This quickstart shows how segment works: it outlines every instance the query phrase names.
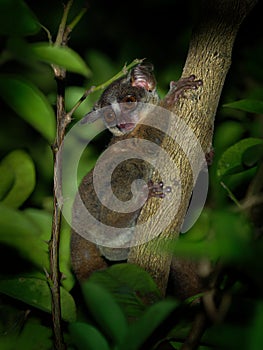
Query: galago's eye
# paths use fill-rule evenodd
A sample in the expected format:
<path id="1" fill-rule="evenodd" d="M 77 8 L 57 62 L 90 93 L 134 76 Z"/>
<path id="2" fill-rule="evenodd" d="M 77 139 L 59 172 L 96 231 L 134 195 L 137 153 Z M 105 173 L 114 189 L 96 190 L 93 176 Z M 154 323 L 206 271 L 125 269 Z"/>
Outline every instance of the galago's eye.
<path id="1" fill-rule="evenodd" d="M 106 108 L 106 110 L 104 112 L 104 118 L 106 123 L 108 124 L 112 124 L 116 121 L 116 117 L 114 112 L 112 108 Z"/>
<path id="2" fill-rule="evenodd" d="M 125 110 L 132 110 L 136 107 L 137 103 L 137 100 L 135 96 L 133 95 L 128 95 L 124 97 L 121 102 L 123 103 L 122 106 Z"/>
<path id="3" fill-rule="evenodd" d="M 135 96 L 133 95 L 128 95 L 123 98 L 122 102 L 127 103 L 133 103 L 137 101 Z"/>

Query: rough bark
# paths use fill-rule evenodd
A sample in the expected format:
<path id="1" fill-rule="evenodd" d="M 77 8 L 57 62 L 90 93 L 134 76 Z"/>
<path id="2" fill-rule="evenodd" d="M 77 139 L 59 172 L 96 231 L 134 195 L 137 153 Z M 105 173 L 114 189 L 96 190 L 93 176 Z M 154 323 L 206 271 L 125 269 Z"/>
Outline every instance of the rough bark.
<path id="1" fill-rule="evenodd" d="M 240 25 L 246 16 L 256 3 L 256 0 L 208 0 L 202 2 L 199 21 L 194 28 L 182 76 L 184 77 L 194 74 L 199 79 L 203 79 L 203 86 L 196 91 L 187 92 L 187 98 L 175 103 L 171 111 L 181 117 L 193 131 L 205 154 L 211 149 L 214 125 L 214 120 L 219 100 L 227 73 L 231 64 L 231 58 L 234 41 Z M 179 144 L 188 150 L 187 158 L 169 137 L 164 139 L 162 147 L 168 150 L 170 155 L 178 167 L 181 181 L 181 200 L 179 208 L 171 223 L 158 237 L 165 240 L 177 238 L 186 213 L 195 180 L 188 162 L 193 164 L 196 171 L 200 170 L 200 161 L 196 160 L 196 154 L 192 141 L 182 137 Z M 152 275 L 164 295 L 166 289 L 172 256 L 161 252 L 159 246 L 163 240 L 156 240 L 133 247 L 130 252 L 128 262 L 135 263 L 141 266 Z M 151 198 L 144 206 L 139 218 L 139 222 L 145 222 L 157 208 L 158 204 L 156 198 Z M 170 178 L 172 184 L 174 177 L 168 164 L 162 163 L 162 159 L 159 159 L 159 166 Z M 161 215 L 173 215 L 174 209 L 174 203 L 172 199 L 167 211 Z M 170 130 L 172 137 L 178 139 L 177 130 Z M 177 190 L 175 185 L 173 190 L 175 197 Z M 181 265 L 177 264 L 177 268 L 182 269 Z M 135 239 L 139 241 L 139 236 Z"/>

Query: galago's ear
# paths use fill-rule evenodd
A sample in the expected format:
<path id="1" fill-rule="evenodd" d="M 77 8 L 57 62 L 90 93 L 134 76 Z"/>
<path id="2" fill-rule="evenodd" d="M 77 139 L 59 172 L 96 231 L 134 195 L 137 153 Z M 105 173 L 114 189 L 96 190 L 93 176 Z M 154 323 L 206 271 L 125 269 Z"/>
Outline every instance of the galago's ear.
<path id="1" fill-rule="evenodd" d="M 131 85 L 137 87 L 141 87 L 145 89 L 150 92 L 155 90 L 156 86 L 156 80 L 153 72 L 154 68 L 154 66 L 150 63 L 142 63 L 133 68 L 130 72 Z"/>
<path id="2" fill-rule="evenodd" d="M 101 118 L 101 113 L 99 113 L 99 106 L 97 106 L 95 105 L 93 109 L 82 118 L 80 122 L 82 124 L 87 124 L 92 123 L 98 119 Z"/>

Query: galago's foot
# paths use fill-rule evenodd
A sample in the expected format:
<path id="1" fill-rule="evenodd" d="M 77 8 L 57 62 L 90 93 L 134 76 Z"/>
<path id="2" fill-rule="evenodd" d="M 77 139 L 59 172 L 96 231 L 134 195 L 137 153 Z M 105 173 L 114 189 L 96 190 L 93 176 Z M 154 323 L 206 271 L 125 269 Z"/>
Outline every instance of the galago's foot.
<path id="1" fill-rule="evenodd" d="M 170 186 L 164 186 L 163 182 L 161 181 L 157 183 L 153 183 L 153 182 L 151 179 L 148 183 L 148 189 L 149 191 L 148 198 L 153 197 L 159 198 L 163 198 L 169 193 L 173 190 L 172 189 Z"/>

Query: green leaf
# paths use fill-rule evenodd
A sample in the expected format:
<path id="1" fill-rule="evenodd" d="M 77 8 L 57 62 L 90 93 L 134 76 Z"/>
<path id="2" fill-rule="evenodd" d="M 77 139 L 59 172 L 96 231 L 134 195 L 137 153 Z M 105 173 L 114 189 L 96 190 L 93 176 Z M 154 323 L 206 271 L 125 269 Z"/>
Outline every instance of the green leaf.
<path id="1" fill-rule="evenodd" d="M 75 279 L 71 269 L 70 258 L 70 226 L 65 223 L 65 221 L 62 221 L 61 235 L 60 239 L 59 260 L 60 270 L 63 275 L 63 278 L 61 282 L 63 287 L 67 290 L 70 291 L 74 285 Z M 38 238 L 39 240 L 39 245 L 43 245 L 43 242 L 48 242 L 50 240 L 52 221 L 52 215 L 48 211 L 32 208 L 28 208 L 23 211 L 23 213 L 27 219 L 28 218 L 37 228 L 39 232 Z M 45 251 L 47 255 L 47 244 L 45 243 Z"/>
<path id="2" fill-rule="evenodd" d="M 209 346 L 207 350 L 212 349 L 221 349 L 228 350 L 232 349 L 247 350 L 251 350 L 248 343 L 248 326 L 246 323 L 242 325 L 233 324 L 234 322 L 230 323 L 225 321 L 224 323 L 208 327 L 205 333 L 202 338 L 203 342 Z M 238 311 L 241 311 L 242 316 L 242 303 L 241 301 L 240 306 Z M 259 350 L 260 348 L 256 348 Z M 238 323 L 238 321 L 235 322 Z"/>
<path id="3" fill-rule="evenodd" d="M 221 152 L 235 143 L 242 139 L 242 135 L 244 135 L 245 129 L 244 123 L 242 123 L 235 121 L 229 120 L 231 121 L 227 120 L 221 123 L 218 127 L 217 127 L 214 139 L 214 147 L 216 151 L 216 155 L 221 154 Z"/>
<path id="4" fill-rule="evenodd" d="M 263 102 L 261 101 L 249 99 L 245 99 L 241 100 L 229 103 L 223 105 L 223 107 L 235 108 L 236 109 L 242 110 L 248 112 L 260 114 L 263 114 Z"/>
<path id="5" fill-rule="evenodd" d="M 134 264 L 116 264 L 104 270 L 93 273 L 89 281 L 99 284 L 108 290 L 114 296 L 116 301 L 119 303 L 127 318 L 137 318 L 146 310 L 148 306 L 161 299 L 161 296 L 158 288 L 150 275 L 145 270 Z"/>
<path id="6" fill-rule="evenodd" d="M 60 234 L 59 264 L 61 273 L 63 274 L 62 285 L 66 290 L 70 291 L 74 285 L 75 281 L 75 278 L 72 272 L 70 260 L 70 239 L 71 235 L 70 226 L 66 224 L 66 222 L 62 220 L 62 226 Z M 45 251 L 47 256 L 47 252 L 48 246 L 46 242 L 50 240 L 52 221 L 52 214 L 46 211 L 33 208 L 28 208 L 23 211 L 24 217 L 28 219 L 37 228 L 38 232 L 38 236 L 39 246 L 44 244 Z M 27 244 L 30 245 L 30 240 Z M 48 264 L 45 268 L 48 269 Z"/>
<path id="7" fill-rule="evenodd" d="M 107 343 L 106 339 L 103 336 L 97 329 L 92 326 L 91 325 L 79 322 L 75 322 L 77 323 L 73 323 L 69 324 L 69 329 L 71 342 L 76 346 L 78 350 L 110 350 L 110 348 Z"/>
<path id="8" fill-rule="evenodd" d="M 100 286 L 93 283 L 87 280 L 82 286 L 83 295 L 89 309 L 94 318 L 97 322 L 102 328 L 105 333 L 117 344 L 121 342 L 126 334 L 127 330 L 127 323 L 124 315 L 121 310 L 119 306 L 114 299 L 111 294 Z"/>
<path id="9" fill-rule="evenodd" d="M 40 90 L 35 86 L 29 82 L 18 77 L 14 77 L 2 75 L 0 77 L 0 94 L 7 104 L 21 117 L 31 125 L 38 131 L 51 143 L 55 136 L 55 114 L 49 102 Z"/>
<path id="10" fill-rule="evenodd" d="M 255 311 L 255 315 L 252 326 L 250 332 L 250 340 L 249 349 L 251 350 L 255 350 L 262 349 L 263 347 L 263 335 L 262 331 L 263 319 L 263 303 L 262 301 L 257 303 L 257 306 Z"/>
<path id="11" fill-rule="evenodd" d="M 179 240 L 170 242 L 167 250 L 178 256 L 193 258 L 208 258 L 215 261 L 219 258 L 225 261 L 244 262 L 251 258 L 250 243 L 251 245 L 251 228 L 245 216 L 239 213 L 234 213 L 227 210 L 210 211 L 209 219 L 210 221 L 208 229 L 209 234 L 207 238 L 199 241 L 193 241 L 191 238 L 191 231 L 181 236 Z"/>
<path id="12" fill-rule="evenodd" d="M 92 70 L 93 74 L 92 85 L 98 85 L 114 76 L 116 73 L 117 68 L 110 59 L 109 57 L 102 53 L 98 51 L 94 50 L 89 50 L 87 57 L 87 59 Z"/>
<path id="13" fill-rule="evenodd" d="M 41 239 L 39 227 L 38 227 L 28 218 L 22 212 L 6 206 L 0 202 L 0 242 L 5 244 L 16 249 L 23 258 L 26 259 L 42 269 L 44 267 L 47 269 L 49 265 L 48 256 L 48 245 L 45 241 Z"/>
<path id="14" fill-rule="evenodd" d="M 221 157 L 218 163 L 217 170 L 217 175 L 220 179 L 224 176 L 232 174 L 241 172 L 247 169 L 243 161 L 243 157 L 245 152 L 246 152 L 251 148 L 258 145 L 263 145 L 263 140 L 255 138 L 248 138 L 240 141 L 226 150 Z"/>
<path id="15" fill-rule="evenodd" d="M 11 207 L 16 208 L 20 207 L 29 196 L 32 192 L 35 186 L 35 169 L 34 164 L 32 160 L 27 153 L 21 150 L 15 150 L 8 155 L 1 161 L 0 166 L 0 196 L 2 203 L 6 205 Z"/>
<path id="16" fill-rule="evenodd" d="M 37 43 L 31 45 L 31 49 L 37 58 L 42 61 L 60 66 L 68 70 L 69 71 L 81 74 L 88 78 L 91 74 L 91 72 L 84 61 L 76 52 L 71 49 L 67 47 L 61 47 L 53 45 L 46 43 Z"/>
<path id="17" fill-rule="evenodd" d="M 15 341 L 15 345 L 13 349 L 29 349 L 27 350 L 34 349 L 51 349 L 52 347 L 52 332 L 51 328 L 46 327 L 40 324 L 35 323 L 31 322 L 26 322 L 25 326 L 23 327 L 21 332 Z"/>
<path id="18" fill-rule="evenodd" d="M 2 278 L 0 281 L 0 292 L 12 297 L 39 309 L 46 312 L 51 312 L 51 293 L 47 281 L 42 279 L 29 277 L 25 277 L 21 276 L 21 277 L 12 278 L 8 279 Z M 63 288 L 60 288 L 61 298 L 62 318 L 66 321 L 70 322 L 74 322 L 76 318 L 76 309 L 73 297 Z"/>
<path id="19" fill-rule="evenodd" d="M 60 236 L 59 258 L 59 262 L 60 270 L 64 277 L 61 282 L 63 287 L 67 290 L 70 291 L 73 287 L 75 283 L 75 277 L 73 274 L 71 266 L 70 246 L 71 234 L 71 228 L 63 219 L 62 224 L 62 226 Z"/>
<path id="20" fill-rule="evenodd" d="M 12 188 L 15 181 L 15 173 L 10 168 L 8 164 L 6 164 L 2 161 L 0 164 L 0 202 L 5 197 Z"/>
<path id="21" fill-rule="evenodd" d="M 23 211 L 23 212 L 26 217 L 37 227 L 39 231 L 39 235 L 40 239 L 47 242 L 50 239 L 52 222 L 52 217 L 51 213 L 48 212 L 40 209 L 32 208 L 28 208 Z"/>
<path id="22" fill-rule="evenodd" d="M 24 1 L 18 0 L 0 0 L 0 34 L 11 36 L 25 36 L 34 34 L 38 32 L 41 28 L 39 22 L 35 16 L 25 3 Z"/>
<path id="23" fill-rule="evenodd" d="M 34 56 L 34 54 L 30 48 L 30 45 L 25 38 L 16 36 L 14 37 L 9 37 L 6 43 L 6 49 L 7 51 L 10 55 L 10 59 L 14 59 L 17 61 L 21 62 L 23 65 L 30 66 L 31 69 L 34 70 L 36 69 L 36 59 Z M 42 78 L 43 80 L 43 75 Z"/>
<path id="24" fill-rule="evenodd" d="M 262 139 L 262 143 L 248 148 L 248 149 L 244 151 L 242 159 L 244 165 L 248 167 L 252 167 L 257 165 L 259 161 L 263 158 L 263 141 Z"/>
<path id="25" fill-rule="evenodd" d="M 215 238 L 212 250 L 214 249 L 214 252 L 218 251 L 218 257 L 232 261 L 246 261 L 250 256 L 251 232 L 251 228 L 249 222 L 245 216 L 241 213 L 234 213 L 228 210 L 221 210 L 215 211 L 213 210 L 211 218 L 215 232 Z"/>
<path id="26" fill-rule="evenodd" d="M 130 325 L 127 336 L 124 339 L 119 348 L 121 350 L 136 350 L 140 348 L 140 347 L 154 331 L 169 315 L 179 304 L 179 302 L 174 300 L 163 300 L 151 306 L 142 316 L 138 321 Z"/>

